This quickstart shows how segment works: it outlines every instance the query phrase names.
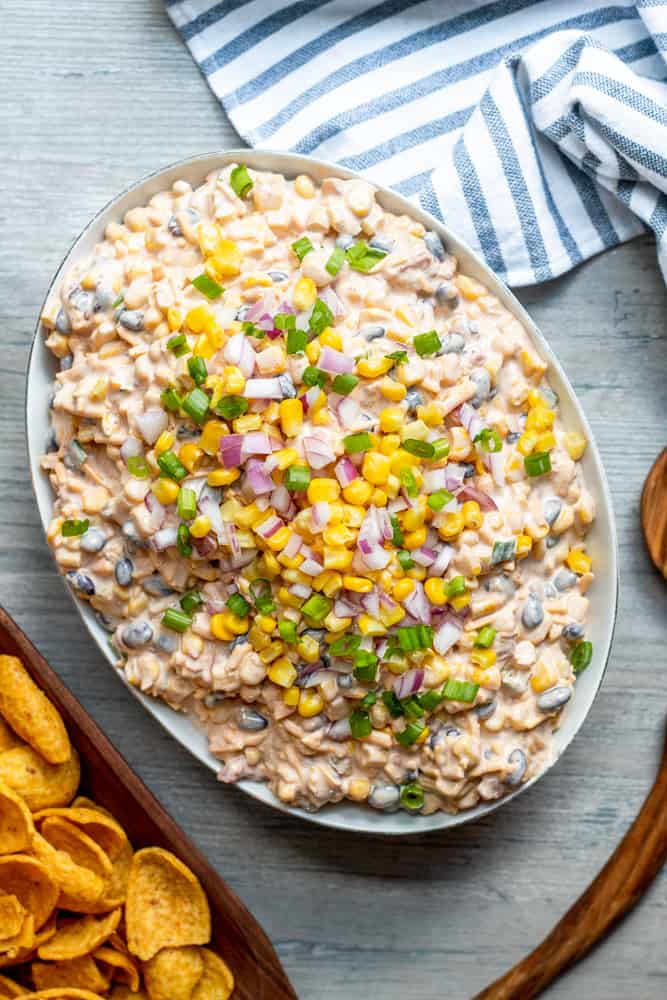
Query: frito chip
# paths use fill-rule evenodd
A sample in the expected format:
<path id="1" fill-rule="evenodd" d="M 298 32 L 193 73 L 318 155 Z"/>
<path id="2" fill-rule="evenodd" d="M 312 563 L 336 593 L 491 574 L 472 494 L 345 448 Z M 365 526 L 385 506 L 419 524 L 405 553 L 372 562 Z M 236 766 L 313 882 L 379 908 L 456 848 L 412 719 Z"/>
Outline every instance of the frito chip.
<path id="1" fill-rule="evenodd" d="M 2 938 L 10 938 L 19 934 L 22 928 L 27 911 L 16 896 L 12 894 L 0 895 L 0 934 Z"/>
<path id="2" fill-rule="evenodd" d="M 0 968 L 5 967 L 12 966 L 24 963 L 34 956 L 37 947 L 42 943 L 50 939 L 56 931 L 56 915 L 54 912 L 45 925 L 35 934 L 30 948 L 21 948 L 19 952 L 11 957 L 5 954 L 0 954 Z"/>
<path id="3" fill-rule="evenodd" d="M 4 720 L 1 716 L 0 719 L 0 753 L 6 750 L 18 745 L 22 742 Z"/>
<path id="4" fill-rule="evenodd" d="M 208 943 L 211 935 L 211 919 L 208 901 L 200 883 L 192 871 L 170 852 L 160 848 L 145 848 L 134 854 L 128 885 L 125 914 L 128 947 L 131 952 L 146 962 L 163 947 Z"/>
<path id="5" fill-rule="evenodd" d="M 57 849 L 65 852 L 71 856 L 75 863 L 92 871 L 105 881 L 111 878 L 113 869 L 112 864 L 108 856 L 97 843 L 82 830 L 61 817 L 53 816 L 45 819 L 41 824 L 40 831 L 43 837 Z"/>
<path id="6" fill-rule="evenodd" d="M 0 781 L 0 854 L 19 853 L 29 849 L 34 831 L 32 816 L 24 800 L 11 788 L 5 783 Z"/>
<path id="7" fill-rule="evenodd" d="M 27 911 L 34 916 L 35 930 L 39 930 L 54 910 L 58 896 L 58 888 L 48 869 L 37 859 L 21 853 L 12 856 L 0 857 L 0 892 L 16 896 Z"/>
<path id="8" fill-rule="evenodd" d="M 58 960 L 71 959 L 90 954 L 105 942 L 120 922 L 121 910 L 117 909 L 105 916 L 99 918 L 88 915 L 81 918 L 68 921 L 59 926 L 52 939 L 38 948 L 38 954 L 41 959 L 48 960 Z"/>
<path id="9" fill-rule="evenodd" d="M 16 733 L 31 746 L 50 764 L 63 764 L 70 759 L 72 749 L 64 723 L 57 709 L 32 679 L 19 660 L 13 656 L 0 655 L 0 713 Z"/>
<path id="10" fill-rule="evenodd" d="M 204 961 L 200 948 L 194 946 L 166 947 L 143 965 L 144 981 L 151 1000 L 191 1000 L 193 992 L 204 972 Z"/>
<path id="11" fill-rule="evenodd" d="M 112 861 L 125 849 L 128 839 L 123 829 L 113 817 L 98 809 L 78 808 L 70 807 L 68 808 L 48 808 L 37 810 L 34 819 L 37 824 L 50 817 L 58 817 L 66 820 L 80 829 L 99 845 Z"/>
<path id="12" fill-rule="evenodd" d="M 101 899 L 88 912 L 103 913 L 122 905 L 126 898 L 127 888 L 133 855 L 133 850 L 128 840 L 123 851 L 113 862 L 113 869 L 110 879 L 106 882 Z"/>
<path id="13" fill-rule="evenodd" d="M 104 807 L 87 796 L 79 795 L 73 801 L 71 805 L 72 808 L 82 808 L 96 810 L 104 814 L 105 815 L 113 817 L 112 813 Z"/>
<path id="14" fill-rule="evenodd" d="M 140 979 L 138 966 L 127 952 L 123 951 L 119 951 L 107 944 L 96 950 L 93 957 L 99 962 L 108 966 L 112 975 L 120 973 L 127 982 L 131 990 L 134 992 L 138 991 L 140 984 Z"/>
<path id="15" fill-rule="evenodd" d="M 234 978 L 230 969 L 218 954 L 203 947 L 201 951 L 204 963 L 204 969 L 202 977 L 194 989 L 191 1000 L 228 1000 L 234 989 Z"/>
<path id="16" fill-rule="evenodd" d="M 114 986 L 110 995 L 110 1000 L 149 1000 L 147 994 L 141 990 L 137 992 L 132 991 L 129 987 L 123 984 L 119 984 Z"/>
<path id="17" fill-rule="evenodd" d="M 0 955 L 4 956 L 11 962 L 16 962 L 20 954 L 30 951 L 34 946 L 34 914 L 25 912 L 20 930 L 16 935 L 0 939 Z"/>
<path id="18" fill-rule="evenodd" d="M 36 961 L 31 964 L 31 973 L 36 989 L 43 990 L 59 987 L 71 987 L 101 993 L 108 989 L 110 977 L 104 975 L 90 955 L 86 955 L 71 960 L 65 961 L 46 962 Z"/>
<path id="19" fill-rule="evenodd" d="M 47 762 L 30 746 L 20 745 L 0 753 L 0 779 L 21 795 L 32 812 L 47 808 L 67 805 L 74 796 L 80 780 L 80 767 L 78 753 L 72 747 L 71 758 L 64 763 L 55 765 Z"/>
<path id="20" fill-rule="evenodd" d="M 42 990 L 25 994 L 22 1000 L 104 1000 L 104 998 L 98 994 L 85 989 L 81 989 L 66 987 L 58 987 L 50 989 Z"/>
<path id="21" fill-rule="evenodd" d="M 5 976 L 0 975 L 0 997 L 4 997 L 13 998 L 25 995 L 29 991 Z"/>
<path id="22" fill-rule="evenodd" d="M 68 853 L 58 850 L 39 834 L 33 836 L 33 853 L 49 870 L 60 891 L 58 905 L 65 909 L 81 913 L 97 912 L 97 905 L 102 898 L 105 886 L 105 881 L 89 869 L 77 864 Z"/>

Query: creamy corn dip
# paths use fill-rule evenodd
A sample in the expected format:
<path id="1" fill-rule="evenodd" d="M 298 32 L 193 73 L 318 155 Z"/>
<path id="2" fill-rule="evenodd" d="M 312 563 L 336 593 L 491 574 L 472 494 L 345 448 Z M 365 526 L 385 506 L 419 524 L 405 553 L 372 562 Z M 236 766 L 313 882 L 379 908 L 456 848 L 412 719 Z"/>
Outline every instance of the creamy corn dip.
<path id="1" fill-rule="evenodd" d="M 130 683 L 193 717 L 205 730 L 224 782 L 265 781 L 282 802 L 312 810 L 346 798 L 386 811 L 454 812 L 500 797 L 539 773 L 552 758 L 553 732 L 593 651 L 585 635 L 592 570 L 584 538 L 596 511 L 579 465 L 586 439 L 560 419 L 557 397 L 545 380 L 546 366 L 522 326 L 481 283 L 463 274 L 435 231 L 381 208 L 371 184 L 359 179 L 292 180 L 238 164 L 213 172 L 197 190 L 182 180 L 108 226 L 92 257 L 72 265 L 41 316 L 49 347 L 60 361 L 53 402 L 53 437 L 44 460 L 56 501 L 48 536 L 60 569 L 77 595 L 91 602 Z"/>

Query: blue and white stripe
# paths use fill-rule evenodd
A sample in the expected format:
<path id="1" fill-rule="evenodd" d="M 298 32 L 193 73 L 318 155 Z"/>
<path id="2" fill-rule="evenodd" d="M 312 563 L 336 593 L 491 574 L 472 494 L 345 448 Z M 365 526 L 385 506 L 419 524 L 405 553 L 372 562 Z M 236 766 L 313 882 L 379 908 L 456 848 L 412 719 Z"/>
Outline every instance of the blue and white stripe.
<path id="1" fill-rule="evenodd" d="M 450 223 L 508 284 L 525 285 L 555 277 L 594 254 L 652 228 L 657 236 L 660 264 L 667 277 L 667 0 L 627 0 L 447 0 L 295 0 L 165 0 L 168 12 L 240 135 L 251 145 L 295 151 L 338 162 L 408 196 Z"/>

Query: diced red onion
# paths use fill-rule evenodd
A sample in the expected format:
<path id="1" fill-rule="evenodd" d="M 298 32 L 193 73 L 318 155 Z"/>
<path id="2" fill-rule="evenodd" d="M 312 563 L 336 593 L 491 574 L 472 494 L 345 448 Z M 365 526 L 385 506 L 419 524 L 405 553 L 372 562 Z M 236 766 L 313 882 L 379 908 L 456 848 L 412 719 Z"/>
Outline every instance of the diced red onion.
<path id="1" fill-rule="evenodd" d="M 242 439 L 241 456 L 243 461 L 251 455 L 267 455 L 271 453 L 272 449 L 272 444 L 269 435 L 261 431 L 257 431 L 242 435 Z M 220 440 L 225 441 L 224 437 Z"/>
<path id="2" fill-rule="evenodd" d="M 243 351 L 243 345 L 246 339 L 244 333 L 240 332 L 231 337 L 224 346 L 223 355 L 226 361 L 233 365 L 237 365 L 241 359 Z"/>
<path id="3" fill-rule="evenodd" d="M 400 699 L 407 697 L 415 693 L 421 688 L 424 678 L 424 670 L 420 668 L 416 668 L 407 671 L 396 678 L 392 685 L 396 696 Z"/>
<path id="4" fill-rule="evenodd" d="M 505 484 L 504 459 L 502 450 L 499 452 L 489 453 L 487 457 L 491 473 L 495 483 L 502 488 Z"/>
<path id="5" fill-rule="evenodd" d="M 284 522 L 278 517 L 273 515 L 253 529 L 265 539 L 266 539 L 271 537 L 284 526 Z"/>
<path id="6" fill-rule="evenodd" d="M 272 493 L 270 499 L 271 504 L 279 514 L 286 515 L 291 505 L 291 499 L 288 490 L 282 485 L 275 488 Z M 270 456 L 264 461 L 265 469 L 268 465 L 272 456 Z"/>
<path id="7" fill-rule="evenodd" d="M 358 476 L 358 470 L 347 456 L 343 456 L 337 463 L 335 467 L 335 474 L 341 487 L 344 488 L 351 484 Z"/>
<path id="8" fill-rule="evenodd" d="M 472 442 L 478 436 L 485 426 L 476 409 L 468 403 L 463 403 L 460 409 L 460 419 L 462 425 L 466 430 Z"/>
<path id="9" fill-rule="evenodd" d="M 388 511 L 384 508 L 376 508 L 379 525 L 382 536 L 385 540 L 391 540 L 393 537 L 393 526 L 392 526 Z"/>
<path id="10" fill-rule="evenodd" d="M 426 493 L 430 494 L 440 489 L 444 489 L 447 475 L 447 468 L 439 468 L 425 471 L 423 474 L 423 488 Z"/>
<path id="11" fill-rule="evenodd" d="M 337 411 L 338 417 L 343 427 L 348 428 L 352 427 L 359 421 L 361 410 L 359 403 L 354 399 L 348 396 L 341 400 Z"/>
<path id="12" fill-rule="evenodd" d="M 177 526 L 169 526 L 158 531 L 151 537 L 151 543 L 157 551 L 163 551 L 176 545 L 177 539 Z"/>
<path id="13" fill-rule="evenodd" d="M 129 436 L 123 443 L 120 449 L 120 454 L 125 463 L 129 458 L 139 456 L 143 451 L 143 447 L 140 441 L 136 437 Z"/>
<path id="14" fill-rule="evenodd" d="M 330 286 L 325 286 L 319 290 L 319 297 L 330 309 L 334 316 L 339 316 L 343 314 L 344 310 L 343 304 L 334 290 Z"/>
<path id="15" fill-rule="evenodd" d="M 200 538 L 191 538 L 192 542 L 199 555 L 203 558 L 205 558 L 213 554 L 217 549 L 217 545 L 213 535 L 210 533 Z M 222 570 L 222 562 L 220 567 Z"/>
<path id="16" fill-rule="evenodd" d="M 335 615 L 340 618 L 351 617 L 356 617 L 359 613 L 359 609 L 348 600 L 340 597 L 335 600 L 333 610 Z"/>
<path id="17" fill-rule="evenodd" d="M 311 518 L 313 529 L 317 531 L 320 531 L 324 529 L 328 523 L 330 518 L 330 508 L 328 503 L 324 501 L 320 501 L 313 504 L 311 511 Z"/>
<path id="18" fill-rule="evenodd" d="M 390 554 L 379 545 L 373 548 L 371 552 L 362 554 L 362 558 L 364 563 L 369 569 L 374 570 L 384 569 L 390 560 Z"/>
<path id="19" fill-rule="evenodd" d="M 441 655 L 446 654 L 457 642 L 461 634 L 461 630 L 449 621 L 445 621 L 437 630 L 434 636 L 434 649 Z"/>
<path id="20" fill-rule="evenodd" d="M 248 399 L 260 399 L 283 400 L 283 390 L 278 376 L 272 378 L 252 378 L 247 380 L 244 390 L 244 396 Z"/>
<path id="21" fill-rule="evenodd" d="M 319 668 L 312 672 L 303 672 L 295 682 L 298 687 L 307 688 L 313 687 L 322 683 L 335 674 L 332 671 L 327 669 Z"/>
<path id="22" fill-rule="evenodd" d="M 423 584 L 419 581 L 415 580 L 413 589 L 403 603 L 406 610 L 417 622 L 424 624 L 429 625 L 431 621 L 431 608 L 425 594 Z"/>
<path id="23" fill-rule="evenodd" d="M 337 742 L 343 742 L 351 737 L 351 729 L 349 719 L 349 717 L 347 717 L 336 721 L 331 724 L 326 735 L 333 740 Z"/>
<path id="24" fill-rule="evenodd" d="M 287 544 L 283 550 L 283 554 L 288 558 L 294 558 L 297 554 L 302 546 L 303 540 L 301 536 L 297 532 L 293 532 Z"/>
<path id="25" fill-rule="evenodd" d="M 265 312 L 266 306 L 266 297 L 263 297 L 248 308 L 248 310 L 245 314 L 245 320 L 249 322 L 254 322 Z"/>
<path id="26" fill-rule="evenodd" d="M 270 496 L 266 495 L 256 497 L 254 501 L 257 508 L 261 513 L 266 510 L 272 505 L 270 501 Z"/>
<path id="27" fill-rule="evenodd" d="M 437 555 L 435 551 L 425 546 L 423 546 L 418 549 L 411 552 L 411 555 L 414 561 L 420 565 L 426 567 L 430 566 L 435 562 Z"/>
<path id="28" fill-rule="evenodd" d="M 380 610 L 380 606 L 379 595 L 375 586 L 370 593 L 362 595 L 361 602 L 364 609 L 371 617 L 376 619 L 379 618 Z"/>
<path id="29" fill-rule="evenodd" d="M 257 459 L 250 459 L 247 464 L 246 482 L 256 497 L 263 494 L 272 493 L 275 489 L 275 484 L 272 479 L 265 470 L 262 462 Z"/>
<path id="30" fill-rule="evenodd" d="M 448 567 L 454 554 L 454 547 L 445 543 L 440 550 L 435 561 L 430 568 L 429 572 L 429 576 L 434 576 L 438 577 L 442 576 Z"/>
<path id="31" fill-rule="evenodd" d="M 135 422 L 145 441 L 150 444 L 154 444 L 168 425 L 168 417 L 165 411 L 161 408 L 151 408 L 144 413 L 140 414 L 135 417 Z"/>
<path id="32" fill-rule="evenodd" d="M 214 501 L 212 497 L 206 495 L 199 498 L 198 506 L 202 515 L 208 517 L 213 531 L 221 542 L 226 538 L 226 528 L 221 514 L 219 505 Z"/>
<path id="33" fill-rule="evenodd" d="M 298 567 L 299 571 L 311 577 L 316 576 L 323 572 L 323 566 L 315 560 L 311 558 L 306 558 Z"/>
<path id="34" fill-rule="evenodd" d="M 144 498 L 144 503 L 151 516 L 151 531 L 156 531 L 162 528 L 166 515 L 166 510 L 153 493 L 149 491 Z"/>
<path id="35" fill-rule="evenodd" d="M 289 592 L 302 599 L 307 599 L 312 592 L 312 588 L 309 586 L 301 583 L 297 583 L 290 586 Z"/>
<path id="36" fill-rule="evenodd" d="M 337 350 L 326 345 L 322 350 L 318 360 L 318 367 L 325 371 L 335 374 L 346 373 L 351 373 L 354 369 L 354 359 Z"/>
<path id="37" fill-rule="evenodd" d="M 458 495 L 458 499 L 473 500 L 477 502 L 482 510 L 489 511 L 498 509 L 496 504 L 492 497 L 480 490 L 466 483 L 460 491 Z"/>
<path id="38" fill-rule="evenodd" d="M 237 537 L 237 530 L 235 525 L 231 522 L 224 525 L 228 544 L 233 557 L 239 556 L 241 549 Z"/>
<path id="39" fill-rule="evenodd" d="M 394 609 L 398 606 L 396 601 L 392 598 L 385 592 L 380 589 L 379 594 L 381 603 L 386 607 L 390 609 Z"/>
<path id="40" fill-rule="evenodd" d="M 303 439 L 303 443 L 308 463 L 312 468 L 318 470 L 335 461 L 335 455 L 329 443 L 315 436 L 308 436 Z"/>
<path id="41" fill-rule="evenodd" d="M 401 512 L 407 509 L 408 505 L 403 497 L 397 497 L 390 501 L 387 507 L 387 512 L 391 515 Z"/>

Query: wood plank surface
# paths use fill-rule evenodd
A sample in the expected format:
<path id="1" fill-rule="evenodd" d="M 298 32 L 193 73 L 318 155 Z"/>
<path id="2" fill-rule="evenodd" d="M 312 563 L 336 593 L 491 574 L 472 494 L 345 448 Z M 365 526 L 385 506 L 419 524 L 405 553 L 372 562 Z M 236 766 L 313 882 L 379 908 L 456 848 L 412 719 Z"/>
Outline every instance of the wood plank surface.
<path id="1" fill-rule="evenodd" d="M 451 833 L 419 836 L 395 843 L 328 832 L 282 817 L 216 781 L 145 715 L 92 646 L 59 580 L 42 536 L 27 474 L 23 425 L 24 371 L 37 313 L 51 275 L 79 229 L 117 192 L 144 173 L 182 157 L 236 144 L 237 138 L 156 0 L 0 0 L 0 162 L 2 170 L 0 261 L 0 602 L 6 606 L 133 766 L 264 925 L 303 1000 L 345 1000 L 364 991 L 391 1000 L 467 1000 L 532 949 L 595 876 L 629 826 L 655 776 L 667 702 L 665 583 L 651 565 L 640 538 L 639 501 L 643 479 L 667 437 L 667 295 L 648 236 L 608 253 L 558 281 L 519 294 L 559 356 L 584 405 L 602 451 L 617 513 L 621 558 L 621 598 L 614 650 L 602 690 L 579 737 L 547 778 L 504 811 Z M 549 1000 L 658 1000 L 667 996 L 667 878 L 663 873 L 645 900 L 608 942 L 548 991 Z"/>

